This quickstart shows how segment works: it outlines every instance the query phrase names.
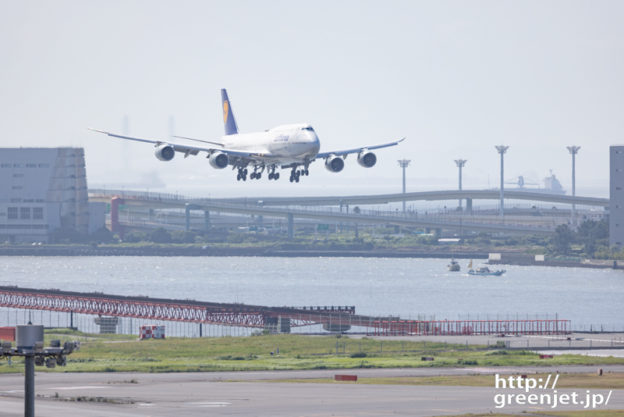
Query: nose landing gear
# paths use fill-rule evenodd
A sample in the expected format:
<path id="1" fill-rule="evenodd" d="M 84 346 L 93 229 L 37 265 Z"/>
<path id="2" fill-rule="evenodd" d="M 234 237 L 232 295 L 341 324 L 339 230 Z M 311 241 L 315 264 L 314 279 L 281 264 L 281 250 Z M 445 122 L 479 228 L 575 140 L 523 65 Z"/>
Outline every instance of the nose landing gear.
<path id="1" fill-rule="evenodd" d="M 307 176 L 309 175 L 309 171 L 306 167 L 306 169 L 297 170 L 296 168 L 293 168 L 291 172 L 290 178 L 290 182 L 294 182 L 298 183 L 301 175 Z"/>

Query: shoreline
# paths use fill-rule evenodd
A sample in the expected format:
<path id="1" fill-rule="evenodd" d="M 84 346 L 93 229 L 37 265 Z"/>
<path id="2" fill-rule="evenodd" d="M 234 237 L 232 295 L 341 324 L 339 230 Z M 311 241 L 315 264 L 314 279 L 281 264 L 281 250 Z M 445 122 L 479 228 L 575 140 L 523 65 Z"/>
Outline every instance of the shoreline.
<path id="1" fill-rule="evenodd" d="M 434 250 L 430 251 L 399 249 L 395 250 L 383 249 L 376 250 L 340 249 L 289 249 L 258 247 L 236 248 L 223 248 L 207 246 L 163 246 L 127 247 L 93 246 L 88 245 L 74 246 L 52 245 L 54 246 L 12 246 L 0 247 L 0 256 L 65 256 L 69 257 L 88 256 L 147 256 L 178 257 L 183 256 L 198 257 L 202 256 L 211 257 L 243 256 L 260 257 L 353 257 L 380 258 L 402 258 L 473 259 L 493 265 L 571 267 L 602 269 L 624 269 L 624 262 L 608 260 L 589 260 L 581 261 L 571 260 L 547 259 L 543 261 L 535 261 L 533 255 L 514 252 L 498 252 L 502 255 L 500 260 L 488 260 L 490 252 L 481 250 L 471 251 Z"/>

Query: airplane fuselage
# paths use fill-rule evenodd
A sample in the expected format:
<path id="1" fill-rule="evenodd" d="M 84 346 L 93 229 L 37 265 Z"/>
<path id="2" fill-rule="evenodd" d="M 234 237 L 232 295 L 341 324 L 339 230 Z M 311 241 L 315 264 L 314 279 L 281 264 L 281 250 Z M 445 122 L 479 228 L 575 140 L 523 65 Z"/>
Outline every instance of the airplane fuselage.
<path id="1" fill-rule="evenodd" d="M 319 152 L 320 146 L 320 141 L 313 128 L 308 124 L 294 124 L 290 125 L 283 125 L 261 132 L 257 132 L 228 135 L 222 136 L 221 141 L 226 148 L 234 149 L 262 154 L 270 154 L 274 158 L 276 163 L 284 164 L 295 163 L 300 163 L 313 160 Z"/>
<path id="2" fill-rule="evenodd" d="M 248 174 L 250 179 L 260 179 L 266 170 L 269 180 L 278 180 L 280 176 L 279 169 L 290 169 L 290 182 L 299 182 L 300 177 L 309 175 L 309 165 L 318 159 L 322 159 L 327 170 L 334 173 L 342 172 L 344 165 L 344 159 L 350 154 L 357 154 L 357 164 L 369 169 L 376 164 L 377 158 L 372 150 L 394 146 L 401 142 L 404 138 L 394 142 L 327 152 L 320 152 L 320 140 L 310 124 L 304 123 L 282 125 L 260 132 L 240 134 L 226 90 L 222 88 L 221 93 L 225 136 L 221 137 L 219 142 L 180 136 L 176 138 L 205 143 L 209 146 L 195 146 L 171 141 L 127 136 L 96 129 L 91 130 L 122 139 L 152 144 L 155 148 L 154 155 L 159 161 L 171 161 L 177 153 L 183 153 L 184 157 L 205 153 L 209 163 L 214 169 L 224 169 L 229 166 L 237 170 L 237 181 L 246 181 Z"/>

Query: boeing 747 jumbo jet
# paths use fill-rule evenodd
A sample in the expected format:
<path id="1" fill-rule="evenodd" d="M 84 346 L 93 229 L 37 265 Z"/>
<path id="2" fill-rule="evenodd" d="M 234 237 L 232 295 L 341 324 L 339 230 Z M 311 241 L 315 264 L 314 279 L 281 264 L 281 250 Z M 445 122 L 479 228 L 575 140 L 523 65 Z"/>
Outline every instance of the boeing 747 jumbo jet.
<path id="1" fill-rule="evenodd" d="M 208 148 L 171 143 L 165 140 L 149 139 L 120 135 L 96 129 L 91 130 L 122 139 L 150 143 L 154 145 L 156 158 L 162 161 L 171 161 L 178 151 L 186 157 L 205 152 L 211 166 L 217 169 L 223 169 L 230 165 L 237 170 L 237 181 L 246 181 L 249 168 L 253 169 L 249 179 L 260 179 L 264 170 L 268 171 L 268 180 L 277 180 L 281 176 L 277 169 L 291 169 L 290 182 L 299 182 L 301 175 L 309 176 L 309 165 L 317 159 L 324 159 L 326 169 L 336 173 L 344 169 L 344 160 L 350 154 L 357 154 L 357 161 L 362 167 L 370 168 L 376 164 L 377 158 L 372 150 L 396 145 L 405 139 L 383 144 L 352 149 L 319 153 L 320 141 L 312 126 L 306 123 L 283 125 L 261 132 L 239 134 L 226 89 L 221 90 L 225 135 L 218 141 L 210 141 L 178 136 L 176 138 L 209 144 Z"/>

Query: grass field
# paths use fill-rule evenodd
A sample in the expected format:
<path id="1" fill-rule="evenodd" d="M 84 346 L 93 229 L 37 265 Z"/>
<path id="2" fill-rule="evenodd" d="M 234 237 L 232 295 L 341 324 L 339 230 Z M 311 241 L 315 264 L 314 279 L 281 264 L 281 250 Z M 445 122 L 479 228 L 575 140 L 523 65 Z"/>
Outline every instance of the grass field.
<path id="1" fill-rule="evenodd" d="M 330 336 L 270 335 L 243 337 L 199 338 L 171 338 L 163 340 L 136 340 L 136 336 L 84 334 L 74 332 L 50 330 L 46 332 L 46 343 L 51 339 L 81 340 L 81 349 L 70 355 L 64 368 L 56 367 L 53 372 L 173 372 L 313 369 L 401 368 L 422 367 L 557 365 L 582 364 L 600 365 L 605 364 L 624 364 L 624 358 L 603 358 L 578 355 L 562 355 L 542 361 L 537 354 L 526 351 L 488 350 L 484 347 L 425 342 L 387 341 Z M 22 372 L 23 366 L 18 359 L 10 365 L 3 359 L 0 363 L 0 373 Z M 421 361 L 422 356 L 434 357 L 434 361 Z M 41 372 L 47 368 L 36 368 Z"/>

